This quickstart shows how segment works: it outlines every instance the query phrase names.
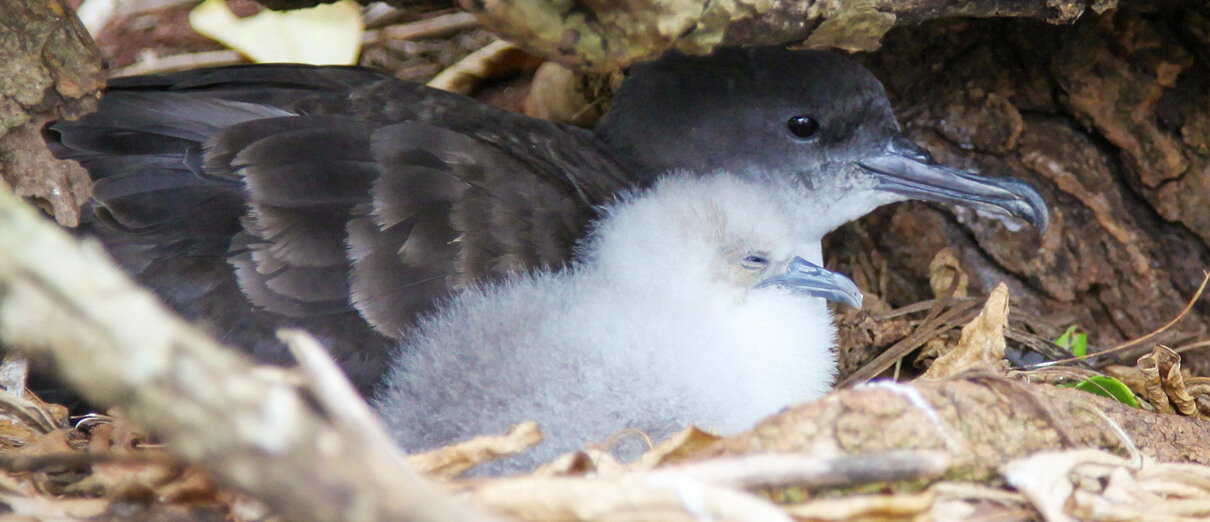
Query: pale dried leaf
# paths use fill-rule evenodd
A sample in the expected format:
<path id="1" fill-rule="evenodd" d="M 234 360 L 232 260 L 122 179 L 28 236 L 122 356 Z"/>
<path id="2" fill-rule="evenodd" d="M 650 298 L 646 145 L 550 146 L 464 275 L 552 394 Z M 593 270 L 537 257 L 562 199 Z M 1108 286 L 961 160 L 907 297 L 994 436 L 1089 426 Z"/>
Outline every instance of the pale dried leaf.
<path id="1" fill-rule="evenodd" d="M 538 68 L 534 75 L 525 101 L 524 114 L 532 117 L 560 123 L 590 128 L 604 113 L 603 97 L 587 92 L 585 77 L 556 62 L 546 62 Z"/>
<path id="2" fill-rule="evenodd" d="M 563 455 L 548 463 L 541 466 L 533 472 L 532 476 L 538 477 L 547 476 L 580 476 L 595 472 L 597 464 L 590 455 L 583 451 L 575 451 Z"/>
<path id="3" fill-rule="evenodd" d="M 631 467 L 638 469 L 650 469 L 667 464 L 682 461 L 696 453 L 712 445 L 722 437 L 703 431 L 694 426 L 690 426 L 672 436 L 641 456 Z"/>
<path id="4" fill-rule="evenodd" d="M 439 74 L 426 84 L 431 87 L 461 94 L 469 94 L 479 82 L 485 79 L 501 76 L 507 72 L 514 72 L 527 58 L 527 54 L 517 46 L 502 40 L 497 40 L 472 53 Z"/>
<path id="5" fill-rule="evenodd" d="M 297 9 L 283 12 L 267 10 L 246 18 L 238 18 L 230 11 L 224 0 L 207 0 L 192 11 L 189 17 L 190 25 L 200 33 L 239 51 L 258 63 L 290 62 L 320 65 L 355 65 L 360 50 L 364 29 L 360 6 L 354 2 L 346 0 L 306 9 Z"/>
<path id="6" fill-rule="evenodd" d="M 1001 471 L 1007 482 L 1029 498 L 1046 519 L 1051 522 L 1065 522 L 1074 520 L 1064 509 L 1076 488 L 1071 477 L 1073 468 L 1085 464 L 1093 463 L 1111 466 L 1131 466 L 1129 461 L 1100 450 L 1090 449 L 1082 449 L 1063 452 L 1040 452 L 1028 457 L 1011 461 L 1002 467 Z"/>
<path id="7" fill-rule="evenodd" d="M 786 511 L 800 521 L 845 521 L 850 520 L 900 518 L 922 516 L 930 513 L 934 500 L 934 493 L 930 490 L 915 494 L 885 495 L 853 495 L 842 498 L 819 499 L 784 507 Z"/>
<path id="8" fill-rule="evenodd" d="M 1004 352 L 1006 346 L 1004 332 L 1007 322 L 1009 307 L 1009 295 L 1007 286 L 1002 282 L 993 290 L 979 315 L 963 328 L 959 342 L 953 350 L 939 357 L 920 378 L 927 379 L 938 379 L 947 378 L 974 369 L 992 369 L 998 373 L 1004 371 Z"/>
<path id="9" fill-rule="evenodd" d="M 947 247 L 939 251 L 933 258 L 929 266 L 929 283 L 935 298 L 959 297 L 967 297 L 968 293 L 969 277 L 962 269 L 959 261 L 953 251 Z"/>
<path id="10" fill-rule="evenodd" d="M 93 464 L 91 474 L 66 488 L 65 493 L 119 498 L 143 491 L 150 491 L 167 484 L 182 475 L 183 466 L 177 461 L 166 460 L 160 463 L 141 461 L 132 462 L 112 461 Z"/>
<path id="11" fill-rule="evenodd" d="M 483 436 L 420 454 L 408 456 L 406 461 L 417 471 L 433 479 L 451 479 L 480 464 L 519 453 L 541 442 L 542 434 L 536 423 L 528 421 L 511 427 L 504 436 Z"/>
<path id="12" fill-rule="evenodd" d="M 701 520 L 771 522 L 787 522 L 791 520 L 783 511 L 769 501 L 745 492 L 701 482 L 687 477 L 663 475 L 657 478 L 647 477 L 640 473 L 609 479 L 570 477 L 522 477 L 486 482 L 469 493 L 474 503 L 491 512 L 521 520 L 561 520 L 565 521 L 598 520 L 691 521 Z"/>
<path id="13" fill-rule="evenodd" d="M 30 517 L 34 520 L 68 520 L 91 519 L 105 515 L 110 506 L 110 501 L 106 499 L 57 498 L 40 495 L 23 496 L 14 494 L 0 493 L 0 502 L 11 511 L 8 515 Z"/>

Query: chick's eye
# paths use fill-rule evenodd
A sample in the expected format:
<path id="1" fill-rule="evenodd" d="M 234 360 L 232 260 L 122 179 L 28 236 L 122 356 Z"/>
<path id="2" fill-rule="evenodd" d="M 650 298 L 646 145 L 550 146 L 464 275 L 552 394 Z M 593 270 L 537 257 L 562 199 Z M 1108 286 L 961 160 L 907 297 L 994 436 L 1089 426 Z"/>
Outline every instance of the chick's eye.
<path id="1" fill-rule="evenodd" d="M 817 120 L 807 115 L 797 115 L 788 119 L 787 123 L 787 127 L 791 134 L 800 139 L 810 139 L 815 137 L 818 133 L 820 126 Z"/>
<path id="2" fill-rule="evenodd" d="M 746 269 L 762 269 L 768 265 L 768 259 L 759 255 L 749 255 L 743 258 L 742 262 Z"/>

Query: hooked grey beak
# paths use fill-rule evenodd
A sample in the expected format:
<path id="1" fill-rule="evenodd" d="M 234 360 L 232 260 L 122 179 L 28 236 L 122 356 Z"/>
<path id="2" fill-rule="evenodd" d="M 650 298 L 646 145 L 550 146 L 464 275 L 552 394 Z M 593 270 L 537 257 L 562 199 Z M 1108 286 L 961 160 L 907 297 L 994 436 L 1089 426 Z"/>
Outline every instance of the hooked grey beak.
<path id="1" fill-rule="evenodd" d="M 904 137 L 898 136 L 892 140 L 883 154 L 858 161 L 857 165 L 879 177 L 881 189 L 919 199 L 947 203 L 995 212 L 1021 218 L 1029 222 L 1043 235 L 1048 227 L 1048 210 L 1044 199 L 1035 189 L 1023 181 L 1012 178 L 991 178 L 937 164 L 925 150 Z"/>
<path id="2" fill-rule="evenodd" d="M 860 309 L 863 297 L 861 292 L 851 280 L 842 274 L 825 269 L 807 261 L 800 257 L 795 257 L 788 265 L 785 272 L 768 278 L 757 284 L 756 288 L 778 285 L 795 293 L 801 293 L 845 304 Z"/>

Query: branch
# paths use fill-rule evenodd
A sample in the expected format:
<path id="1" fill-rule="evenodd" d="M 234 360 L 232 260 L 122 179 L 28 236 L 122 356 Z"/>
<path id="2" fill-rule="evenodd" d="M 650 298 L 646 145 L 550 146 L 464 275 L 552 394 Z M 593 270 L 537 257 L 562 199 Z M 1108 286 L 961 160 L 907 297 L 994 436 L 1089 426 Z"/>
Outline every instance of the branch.
<path id="1" fill-rule="evenodd" d="M 153 296 L 137 287 L 111 264 L 97 244 L 73 240 L 6 191 L 0 191 L 0 339 L 5 344 L 44 351 L 55 358 L 64 377 L 92 402 L 121 406 L 131 417 L 167 441 L 172 451 L 204 467 L 228 484 L 260 498 L 286 520 L 482 520 L 463 505 L 454 504 L 406 466 L 401 453 L 369 415 L 362 400 L 339 402 L 353 411 L 323 415 L 280 373 L 253 372 L 254 364 L 243 355 L 222 346 L 165 309 Z M 342 389 L 328 380 L 319 382 L 322 389 Z M 332 375 L 312 368 L 311 375 Z"/>
<path id="2" fill-rule="evenodd" d="M 953 460 L 949 479 L 978 481 L 998 476 L 997 468 L 1007 462 L 1039 452 L 1085 447 L 1118 448 L 1125 453 L 1137 445 L 1138 451 L 1159 462 L 1192 462 L 1210 465 L 1210 423 L 1176 415 L 1146 412 L 1088 392 L 1009 380 L 1003 378 L 974 376 L 963 379 L 901 383 L 885 381 L 837 392 L 815 402 L 797 405 L 757 425 L 753 430 L 720 441 L 714 448 L 695 458 L 758 452 L 807 452 L 818 457 L 892 450 L 945 450 Z"/>
<path id="3" fill-rule="evenodd" d="M 551 2 L 547 0 L 459 0 L 462 7 L 476 14 L 487 28 L 536 55 L 587 71 L 601 72 L 619 69 L 635 62 L 656 57 L 666 49 L 674 47 L 690 53 L 704 53 L 719 45 L 756 45 L 806 41 L 808 46 L 864 50 L 878 49 L 882 36 L 894 26 L 947 17 L 1015 16 L 1037 18 L 1054 23 L 1069 23 L 1084 12 L 1085 3 L 1059 3 L 1043 0 L 977 1 L 959 2 L 944 0 L 835 0 L 831 2 L 738 0 L 725 2 L 705 0 L 637 0 L 619 3 L 587 2 Z M 1094 2 L 1093 9 L 1104 10 L 1103 2 Z"/>

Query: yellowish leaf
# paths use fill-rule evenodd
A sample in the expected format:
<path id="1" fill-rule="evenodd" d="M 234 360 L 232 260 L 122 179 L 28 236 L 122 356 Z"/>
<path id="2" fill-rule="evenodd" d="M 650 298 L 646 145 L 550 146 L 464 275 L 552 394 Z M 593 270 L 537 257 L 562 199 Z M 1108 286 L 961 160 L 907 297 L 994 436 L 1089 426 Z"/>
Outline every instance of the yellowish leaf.
<path id="1" fill-rule="evenodd" d="M 345 0 L 312 8 L 287 11 L 265 10 L 255 15 L 242 19 L 235 16 L 223 0 L 206 0 L 190 13 L 189 22 L 196 31 L 242 53 L 257 63 L 290 62 L 322 65 L 327 64 L 344 65 L 356 63 L 360 50 L 364 28 L 361 6 L 350 0 Z"/>

